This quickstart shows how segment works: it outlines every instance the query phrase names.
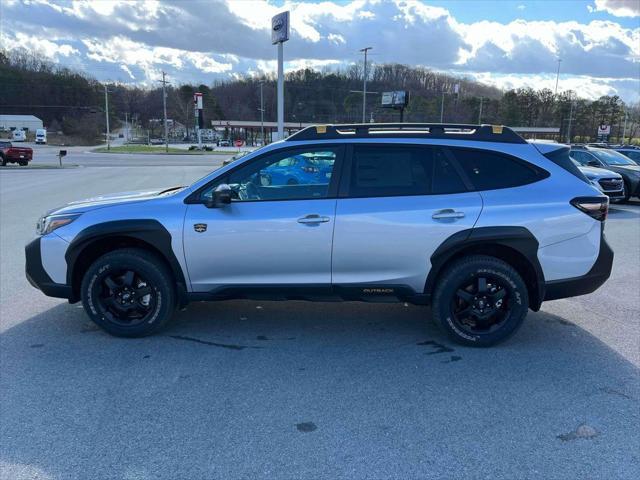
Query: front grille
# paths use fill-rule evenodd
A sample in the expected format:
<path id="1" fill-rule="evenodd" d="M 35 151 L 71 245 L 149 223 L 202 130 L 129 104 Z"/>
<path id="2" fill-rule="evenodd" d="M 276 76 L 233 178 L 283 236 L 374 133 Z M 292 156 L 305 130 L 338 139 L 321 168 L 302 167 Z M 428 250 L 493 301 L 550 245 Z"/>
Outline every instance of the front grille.
<path id="1" fill-rule="evenodd" d="M 599 179 L 599 183 L 603 190 L 604 191 L 620 191 L 623 187 L 623 180 L 621 179 L 609 178 Z"/>

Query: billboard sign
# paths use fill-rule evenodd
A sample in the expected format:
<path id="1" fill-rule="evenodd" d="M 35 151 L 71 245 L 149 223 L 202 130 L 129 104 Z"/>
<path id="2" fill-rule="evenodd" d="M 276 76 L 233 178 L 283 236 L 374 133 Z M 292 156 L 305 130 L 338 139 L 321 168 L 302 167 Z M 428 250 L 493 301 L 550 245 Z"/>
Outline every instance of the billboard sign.
<path id="1" fill-rule="evenodd" d="M 598 128 L 598 135 L 599 137 L 606 136 L 610 135 L 611 130 L 611 126 L 609 125 L 600 124 Z"/>
<path id="2" fill-rule="evenodd" d="M 409 91 L 392 91 L 390 92 L 383 92 L 382 97 L 382 107 L 387 108 L 403 108 L 407 106 L 409 99 Z"/>
<path id="3" fill-rule="evenodd" d="M 272 28 L 271 32 L 272 38 L 272 44 L 276 44 L 284 42 L 289 40 L 290 27 L 289 24 L 289 10 L 278 14 L 272 17 Z"/>

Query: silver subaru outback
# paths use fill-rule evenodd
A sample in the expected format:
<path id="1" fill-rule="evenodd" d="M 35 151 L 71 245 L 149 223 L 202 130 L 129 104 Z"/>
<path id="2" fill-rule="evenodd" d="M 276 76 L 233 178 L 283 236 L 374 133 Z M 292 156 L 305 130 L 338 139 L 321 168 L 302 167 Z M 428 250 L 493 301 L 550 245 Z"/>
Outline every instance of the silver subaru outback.
<path id="1" fill-rule="evenodd" d="M 191 185 L 163 190 L 110 195 L 73 203 L 49 212 L 38 221 L 37 236 L 26 248 L 26 274 L 31 283 L 47 295 L 82 302 L 89 318 L 111 334 L 129 337 L 149 335 L 170 321 L 174 311 L 194 300 L 222 300 L 238 298 L 330 300 L 381 302 L 399 301 L 431 306 L 431 315 L 457 343 L 489 347 L 513 334 L 522 323 L 528 309 L 538 310 L 544 301 L 594 292 L 610 276 L 613 254 L 603 235 L 609 200 L 571 162 L 568 147 L 558 144 L 530 144 L 508 127 L 483 125 L 407 124 L 359 124 L 351 125 L 321 125 L 303 129 L 285 140 L 266 146 L 223 167 Z"/>

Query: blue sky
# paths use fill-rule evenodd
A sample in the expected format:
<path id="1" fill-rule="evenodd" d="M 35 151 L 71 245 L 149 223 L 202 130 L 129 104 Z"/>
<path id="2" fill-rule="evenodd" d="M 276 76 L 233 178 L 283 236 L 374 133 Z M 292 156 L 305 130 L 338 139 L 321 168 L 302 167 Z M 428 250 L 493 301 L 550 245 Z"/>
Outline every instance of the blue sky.
<path id="1" fill-rule="evenodd" d="M 505 89 L 525 86 L 554 88 L 558 56 L 562 58 L 559 90 L 575 90 L 581 97 L 592 98 L 607 94 L 618 94 L 627 102 L 637 102 L 640 98 L 640 0 L 582 0 L 568 1 L 398 0 L 302 1 L 196 0 L 173 1 L 157 0 L 0 0 L 0 44 L 4 49 L 27 48 L 55 62 L 86 72 L 100 80 L 150 85 L 166 70 L 173 83 L 188 82 L 209 83 L 215 80 L 271 72 L 275 69 L 275 48 L 269 42 L 270 16 L 284 9 L 291 10 L 292 35 L 285 48 L 286 69 L 306 67 L 321 69 L 344 68 L 359 60 L 358 48 L 373 46 L 371 61 L 381 63 L 398 62 L 466 76 Z"/>

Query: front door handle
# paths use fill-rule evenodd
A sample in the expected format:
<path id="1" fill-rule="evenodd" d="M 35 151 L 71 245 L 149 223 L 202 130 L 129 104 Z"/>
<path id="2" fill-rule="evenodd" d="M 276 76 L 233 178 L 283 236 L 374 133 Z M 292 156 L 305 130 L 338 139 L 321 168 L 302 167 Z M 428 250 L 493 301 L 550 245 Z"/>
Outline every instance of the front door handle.
<path id="1" fill-rule="evenodd" d="M 466 217 L 464 212 L 455 211 L 454 209 L 443 209 L 436 212 L 432 215 L 432 218 L 437 220 L 440 219 L 457 219 Z"/>
<path id="2" fill-rule="evenodd" d="M 317 214 L 311 214 L 304 217 L 298 219 L 297 222 L 303 224 L 312 224 L 325 223 L 330 221 L 330 218 L 325 216 L 321 216 Z"/>

